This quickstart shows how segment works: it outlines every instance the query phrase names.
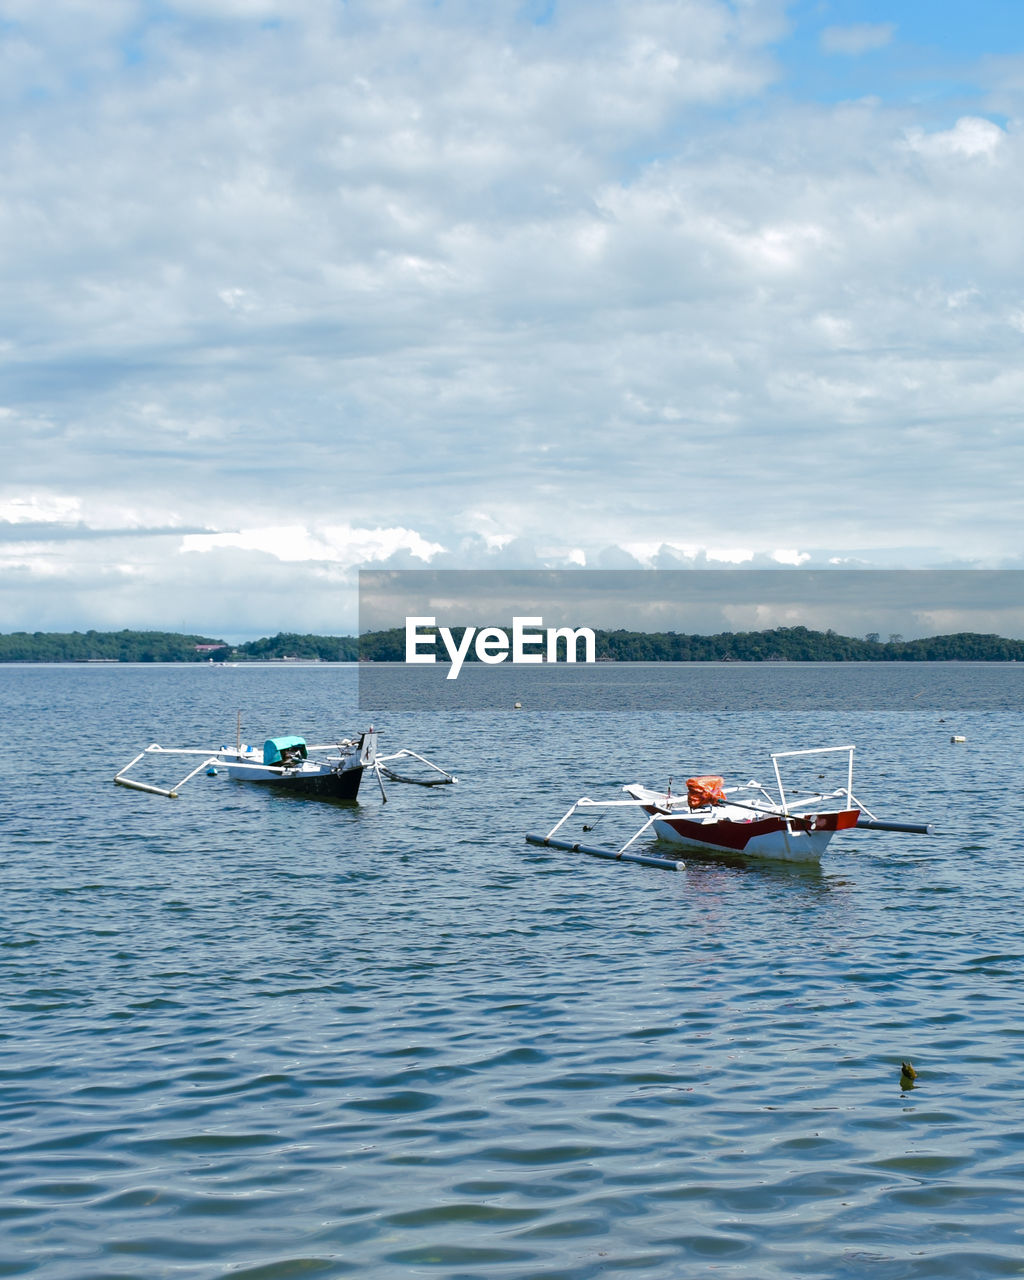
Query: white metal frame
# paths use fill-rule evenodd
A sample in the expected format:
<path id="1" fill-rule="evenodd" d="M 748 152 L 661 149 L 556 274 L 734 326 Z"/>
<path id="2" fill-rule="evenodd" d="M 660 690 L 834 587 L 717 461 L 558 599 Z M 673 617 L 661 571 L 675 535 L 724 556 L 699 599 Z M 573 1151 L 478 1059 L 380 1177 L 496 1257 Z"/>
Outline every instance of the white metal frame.
<path id="1" fill-rule="evenodd" d="M 441 775 L 453 783 L 458 780 L 450 773 L 426 758 L 410 749 L 402 749 L 392 754 L 385 756 L 376 756 L 374 763 L 385 766 L 390 762 L 404 758 L 412 758 L 420 762 Z"/>
<path id="2" fill-rule="evenodd" d="M 794 806 L 787 801 L 778 764 L 779 759 L 803 756 L 820 755 L 843 752 L 848 753 L 846 786 L 828 794 L 818 794 L 810 793 L 803 799 L 796 798 L 793 803 L 804 806 L 842 795 L 846 797 L 847 807 L 852 808 L 856 807 L 874 821 L 875 815 L 854 796 L 852 790 L 854 745 L 849 745 L 770 753 L 779 793 L 779 800 L 784 814 L 788 816 Z"/>
<path id="3" fill-rule="evenodd" d="M 167 749 L 153 743 L 141 752 L 115 775 L 114 782 L 125 787 L 176 799 L 182 786 L 202 770 L 212 764 L 222 763 L 221 757 L 217 754 L 211 754 L 204 749 Z M 173 755 L 201 755 L 205 758 L 175 786 L 168 790 L 125 777 L 126 773 L 146 755 L 155 753 Z"/>
<path id="4" fill-rule="evenodd" d="M 620 800 L 598 801 L 584 797 L 574 803 L 566 813 L 547 834 L 545 839 L 549 839 L 579 810 L 585 808 L 598 809 L 622 807 L 643 807 L 646 802 L 639 800 Z M 616 856 L 624 852 L 659 818 L 665 815 L 662 813 L 655 813 L 641 827 L 621 848 L 616 851 Z"/>

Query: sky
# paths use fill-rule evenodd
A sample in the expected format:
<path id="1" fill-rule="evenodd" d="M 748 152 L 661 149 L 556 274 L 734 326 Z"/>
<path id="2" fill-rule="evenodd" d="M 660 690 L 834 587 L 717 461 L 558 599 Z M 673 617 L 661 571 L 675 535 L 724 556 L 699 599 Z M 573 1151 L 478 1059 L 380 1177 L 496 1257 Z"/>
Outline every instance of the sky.
<path id="1" fill-rule="evenodd" d="M 1024 6 L 1004 0 L 488 0 L 0 0 L 0 631 L 162 628 L 237 640 L 284 631 L 354 632 L 359 569 L 1023 569 L 1024 455 Z"/>

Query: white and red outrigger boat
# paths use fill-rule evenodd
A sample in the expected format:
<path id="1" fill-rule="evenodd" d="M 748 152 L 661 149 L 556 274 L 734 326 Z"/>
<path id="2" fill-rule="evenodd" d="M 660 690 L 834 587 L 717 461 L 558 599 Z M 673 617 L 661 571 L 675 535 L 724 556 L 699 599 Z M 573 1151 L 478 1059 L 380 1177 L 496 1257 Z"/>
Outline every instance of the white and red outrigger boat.
<path id="1" fill-rule="evenodd" d="M 631 799 L 600 801 L 584 797 L 577 801 L 546 836 L 527 835 L 527 842 L 618 860 L 679 869 L 685 864 L 663 855 L 628 852 L 641 837 L 650 833 L 659 841 L 694 854 L 717 857 L 730 856 L 817 864 L 832 838 L 839 831 L 859 828 L 931 835 L 931 825 L 880 821 L 852 792 L 854 745 L 771 753 L 778 795 L 776 799 L 758 781 L 727 788 L 719 775 L 702 775 L 688 778 L 686 793 L 660 792 L 635 783 L 622 788 Z M 608 811 L 635 808 L 647 816 L 642 825 L 617 851 L 556 837 L 556 833 L 579 812 Z M 797 757 L 820 757 L 837 753 L 847 754 L 844 783 L 831 791 L 799 792 L 784 787 L 778 762 Z"/>

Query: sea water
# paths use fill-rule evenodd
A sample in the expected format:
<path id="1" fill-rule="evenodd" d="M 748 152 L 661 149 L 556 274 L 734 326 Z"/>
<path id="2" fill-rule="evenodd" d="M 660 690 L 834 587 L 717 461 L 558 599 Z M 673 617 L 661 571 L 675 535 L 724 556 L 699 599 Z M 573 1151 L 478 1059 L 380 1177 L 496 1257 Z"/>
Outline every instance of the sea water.
<path id="1" fill-rule="evenodd" d="M 290 1280 L 301 1277 L 587 1280 L 591 1277 L 907 1278 L 1024 1276 L 1024 1117 L 1022 679 L 1018 666 L 957 664 L 801 669 L 646 666 L 587 672 L 609 692 L 578 707 L 541 684 L 521 690 L 511 669 L 472 677 L 503 682 L 507 711 L 383 710 L 382 749 L 410 746 L 456 773 L 459 785 L 428 790 L 365 778 L 358 804 L 303 800 L 201 773 L 173 801 L 112 786 L 113 774 L 145 745 L 231 745 L 240 711 L 245 741 L 291 732 L 321 742 L 365 728 L 353 666 L 0 667 L 5 742 L 1 767 L 0 1275 L 64 1280 Z M 856 743 L 855 794 L 881 818 L 935 823 L 935 836 L 853 831 L 836 836 L 818 869 L 694 860 L 679 874 L 527 846 L 582 795 L 617 798 L 623 784 L 719 772 L 731 783 L 772 780 L 768 751 Z M 190 765 L 167 761 L 163 785 L 179 781 Z"/>

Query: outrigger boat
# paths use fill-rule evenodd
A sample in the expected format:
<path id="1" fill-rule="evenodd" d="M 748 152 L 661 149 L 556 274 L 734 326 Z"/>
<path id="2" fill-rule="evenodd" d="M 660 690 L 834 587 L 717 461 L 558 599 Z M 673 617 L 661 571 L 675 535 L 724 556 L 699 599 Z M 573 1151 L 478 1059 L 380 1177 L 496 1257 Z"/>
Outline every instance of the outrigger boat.
<path id="1" fill-rule="evenodd" d="M 340 800 L 356 800 L 364 771 L 371 770 L 376 775 L 383 801 L 387 800 L 382 778 L 425 786 L 454 784 L 457 778 L 409 748 L 385 756 L 377 753 L 377 732 L 372 728 L 354 738 L 342 738 L 332 744 L 308 745 L 302 736 L 279 736 L 266 739 L 262 747 L 241 743 L 240 724 L 234 748 L 166 748 L 154 743 L 143 750 L 115 775 L 114 782 L 122 786 L 175 799 L 185 784 L 202 772 L 212 775 L 223 770 L 227 777 L 296 793 Z M 156 755 L 201 756 L 200 762 L 176 785 L 166 789 L 126 775 L 146 757 Z M 398 760 L 416 760 L 428 771 L 426 776 L 412 777 L 396 773 L 392 766 Z"/>
<path id="2" fill-rule="evenodd" d="M 758 781 L 727 788 L 719 775 L 701 775 L 688 779 L 686 794 L 672 794 L 671 780 L 667 791 L 659 792 L 636 783 L 622 787 L 629 800 L 578 800 L 545 836 L 527 835 L 527 842 L 617 860 L 637 862 L 679 870 L 685 865 L 673 858 L 627 852 L 641 837 L 650 832 L 659 841 L 697 854 L 818 863 L 835 833 L 856 828 L 932 835 L 932 825 L 881 821 L 852 793 L 854 745 L 770 753 L 778 794 L 776 799 Z M 616 851 L 556 837 L 556 833 L 579 811 L 638 809 L 646 816 L 641 827 Z M 835 753 L 847 754 L 845 784 L 828 793 L 785 791 L 778 761 L 798 757 L 822 756 Z"/>

